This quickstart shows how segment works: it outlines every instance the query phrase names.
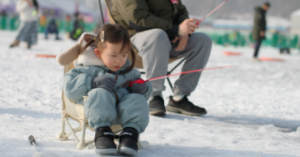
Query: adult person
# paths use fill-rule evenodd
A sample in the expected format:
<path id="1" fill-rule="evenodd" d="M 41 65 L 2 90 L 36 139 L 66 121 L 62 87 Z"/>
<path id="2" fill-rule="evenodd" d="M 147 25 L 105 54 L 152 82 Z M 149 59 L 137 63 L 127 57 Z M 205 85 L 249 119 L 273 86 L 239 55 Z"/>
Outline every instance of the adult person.
<path id="1" fill-rule="evenodd" d="M 46 28 L 45 33 L 45 39 L 48 39 L 48 34 L 55 34 L 55 40 L 61 40 L 59 36 L 59 29 L 57 24 L 55 18 L 52 18 L 49 22 L 49 23 Z"/>
<path id="2" fill-rule="evenodd" d="M 84 22 L 82 16 L 79 12 L 77 12 L 74 14 L 75 20 L 74 18 L 73 29 L 70 33 L 70 38 L 76 41 L 81 35 L 84 31 Z"/>
<path id="3" fill-rule="evenodd" d="M 211 40 L 205 33 L 194 33 L 198 26 L 196 23 L 201 21 L 194 18 L 189 18 L 187 9 L 180 0 L 112 0 L 112 6 L 111 10 L 112 18 L 118 23 L 124 26 L 129 32 L 133 45 L 138 49 L 139 53 L 143 60 L 143 65 L 146 72 L 146 79 L 167 75 L 168 63 L 170 57 L 185 57 L 186 59 L 181 71 L 186 71 L 204 68 L 209 58 L 212 44 Z M 205 109 L 195 105 L 186 98 L 194 91 L 197 86 L 201 73 L 193 73 L 183 75 L 175 82 L 174 89 L 174 95 L 170 97 L 169 102 L 166 110 L 170 112 L 182 113 L 188 115 L 203 115 L 207 113 Z M 152 97 L 149 102 L 150 114 L 160 116 L 164 116 L 166 112 L 164 101 L 162 97 L 162 93 L 165 89 L 164 82 L 166 81 L 163 79 L 150 82 L 153 87 L 153 92 Z"/>
<path id="4" fill-rule="evenodd" d="M 38 25 L 39 13 L 39 5 L 37 1 L 38 0 L 19 0 L 17 3 L 16 7 L 16 11 L 19 13 L 20 17 L 21 25 L 19 30 L 20 30 L 15 40 L 10 46 L 11 48 L 19 45 L 20 41 L 23 41 L 27 43 L 27 48 L 30 49 L 32 45 L 36 44 L 37 42 Z"/>
<path id="5" fill-rule="evenodd" d="M 270 8 L 270 4 L 269 2 L 265 2 L 262 6 L 255 7 L 255 11 L 254 22 L 252 34 L 253 38 L 256 42 L 255 47 L 253 58 L 253 61 L 259 61 L 258 57 L 259 51 L 261 44 L 261 42 L 265 39 L 265 34 L 267 29 L 266 14 L 267 10 Z"/>

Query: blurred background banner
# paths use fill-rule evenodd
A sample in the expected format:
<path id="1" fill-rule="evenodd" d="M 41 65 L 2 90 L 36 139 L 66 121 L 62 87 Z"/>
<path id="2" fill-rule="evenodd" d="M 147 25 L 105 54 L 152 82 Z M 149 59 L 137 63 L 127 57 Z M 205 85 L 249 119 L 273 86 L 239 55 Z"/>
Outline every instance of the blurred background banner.
<path id="1" fill-rule="evenodd" d="M 40 6 L 41 14 L 39 24 L 40 26 L 39 31 L 44 32 L 46 24 L 53 18 L 55 18 L 58 24 L 61 31 L 68 32 L 72 30 L 72 23 L 75 19 L 75 15 L 77 12 L 84 23 L 84 27 L 86 31 L 93 31 L 98 23 L 102 21 L 99 9 L 99 4 L 98 0 L 41 0 L 37 0 Z M 18 0 L 0 0 L 1 22 L 0 29 L 5 30 L 17 30 L 19 23 L 18 19 L 18 15 L 15 9 Z"/>
<path id="2" fill-rule="evenodd" d="M 199 31 L 207 33 L 216 44 L 227 46 L 227 45 L 242 46 L 250 46 L 253 42 L 251 34 L 253 25 L 254 8 L 263 4 L 266 0 L 229 0 L 226 4 L 201 23 Z M 95 32 L 102 24 L 102 16 L 100 13 L 99 4 L 99 0 L 38 0 L 41 9 L 41 14 L 39 22 L 39 32 L 44 32 L 46 27 L 50 20 L 54 18 L 59 28 L 60 32 L 67 33 L 75 31 L 74 24 L 76 20 L 80 23 L 82 30 L 80 31 Z M 267 39 L 263 41 L 262 45 L 277 47 L 280 49 L 284 47 L 300 49 L 298 38 L 300 34 L 300 0 L 270 0 L 271 7 L 267 14 L 267 27 L 268 29 L 266 35 Z M 19 25 L 18 15 L 15 10 L 15 6 L 18 0 L 0 0 L 0 23 L 0 30 L 16 30 Z M 182 0 L 183 3 L 187 8 L 191 17 L 200 19 L 225 0 Z M 108 23 L 105 1 L 101 0 L 103 8 L 103 14 L 105 23 Z"/>

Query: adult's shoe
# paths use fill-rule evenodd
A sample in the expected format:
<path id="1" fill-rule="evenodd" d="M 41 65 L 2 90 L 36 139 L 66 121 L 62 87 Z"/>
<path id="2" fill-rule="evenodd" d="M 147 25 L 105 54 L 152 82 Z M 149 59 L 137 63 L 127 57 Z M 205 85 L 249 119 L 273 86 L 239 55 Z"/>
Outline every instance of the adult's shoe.
<path id="1" fill-rule="evenodd" d="M 165 117 L 166 111 L 163 98 L 160 96 L 156 96 L 154 97 L 153 98 L 153 99 L 149 101 L 149 111 L 151 115 L 163 117 L 164 115 Z"/>
<path id="2" fill-rule="evenodd" d="M 180 113 L 183 114 L 191 116 L 199 116 L 207 114 L 207 111 L 203 108 L 195 105 L 187 99 L 187 96 L 185 96 L 179 101 L 174 101 L 172 96 L 170 96 L 169 102 L 166 108 L 168 112 Z"/>

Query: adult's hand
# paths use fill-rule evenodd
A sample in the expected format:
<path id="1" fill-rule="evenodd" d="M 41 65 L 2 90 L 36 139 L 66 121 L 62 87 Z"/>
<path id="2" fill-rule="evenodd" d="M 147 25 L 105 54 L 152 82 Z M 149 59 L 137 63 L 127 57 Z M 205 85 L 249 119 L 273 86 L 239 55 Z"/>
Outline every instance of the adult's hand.
<path id="1" fill-rule="evenodd" d="M 178 46 L 174 49 L 177 51 L 183 51 L 186 47 L 188 43 L 189 35 L 185 35 L 176 37 L 175 38 L 172 42 L 174 43 L 178 41 L 179 40 Z"/>
<path id="2" fill-rule="evenodd" d="M 196 28 L 199 28 L 197 24 L 198 23 L 200 23 L 200 20 L 193 18 L 189 19 L 187 19 L 182 22 L 179 26 L 179 35 L 182 36 L 190 34 L 193 34 Z"/>

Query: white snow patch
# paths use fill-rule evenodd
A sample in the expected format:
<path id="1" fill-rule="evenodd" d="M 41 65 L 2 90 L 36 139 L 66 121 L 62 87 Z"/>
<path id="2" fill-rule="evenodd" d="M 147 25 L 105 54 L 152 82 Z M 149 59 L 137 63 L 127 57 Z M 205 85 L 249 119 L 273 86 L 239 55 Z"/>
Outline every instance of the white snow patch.
<path id="1" fill-rule="evenodd" d="M 251 58 L 253 51 L 251 47 L 239 48 L 214 46 L 207 68 L 230 65 L 235 65 L 234 67 L 207 71 L 203 72 L 199 85 L 189 99 L 198 105 L 204 107 L 208 110 L 208 114 L 202 117 L 193 117 L 170 113 L 164 118 L 150 116 L 150 124 L 141 137 L 142 142 L 145 141 L 146 149 L 140 150 L 138 156 L 147 157 L 167 156 L 194 157 L 206 156 L 227 157 L 237 156 L 250 157 L 256 156 L 265 157 L 291 157 L 300 156 L 300 96 L 300 69 L 299 62 L 300 58 L 298 50 L 293 50 L 291 55 L 280 55 L 277 49 L 266 47 L 262 48 L 260 56 L 283 58 L 285 62 L 252 62 Z M 33 156 L 36 152 L 27 139 L 29 135 L 35 135 L 40 152 L 51 153 L 61 157 L 68 156 L 80 157 L 87 156 L 100 156 L 95 153 L 93 144 L 82 150 L 77 150 L 73 137 L 68 141 L 59 141 L 55 139 L 60 130 L 61 93 L 63 76 L 63 68 L 56 63 L 54 59 L 35 58 L 30 54 L 57 54 L 75 43 L 66 39 L 62 41 L 44 40 L 41 33 L 39 40 L 39 44 L 30 50 L 26 50 L 23 43 L 19 48 L 9 49 L 8 47 L 16 35 L 16 32 L 7 32 L 1 31 L 0 42 L 0 70 L 1 74 L 0 81 L 1 85 L 0 92 L 0 156 L 6 157 L 23 156 Z M 230 51 L 241 52 L 242 56 L 224 56 L 223 51 Z M 169 87 L 164 93 L 166 104 L 172 92 Z M 87 131 L 87 139 L 93 139 L 95 133 Z M 170 79 L 174 81 L 179 77 L 174 77 Z"/>

